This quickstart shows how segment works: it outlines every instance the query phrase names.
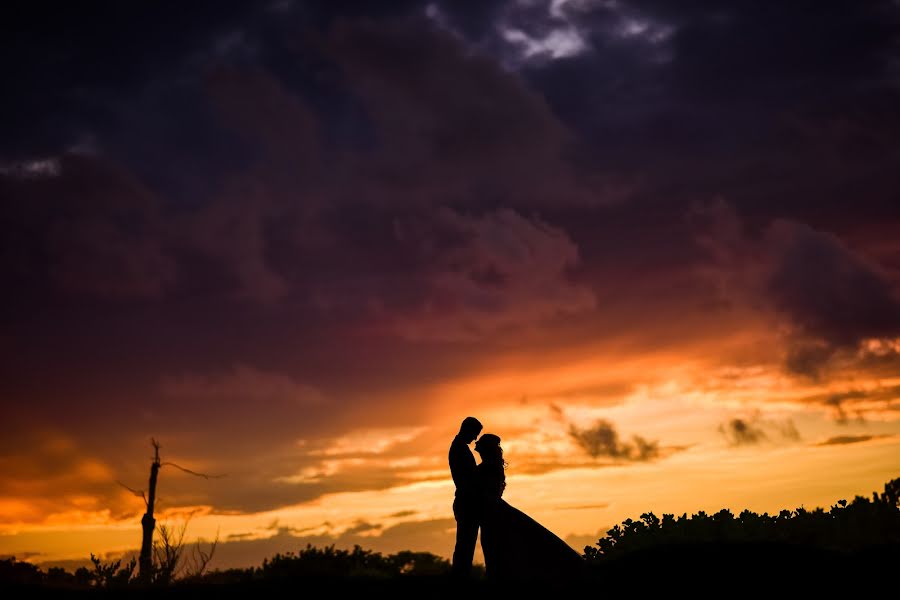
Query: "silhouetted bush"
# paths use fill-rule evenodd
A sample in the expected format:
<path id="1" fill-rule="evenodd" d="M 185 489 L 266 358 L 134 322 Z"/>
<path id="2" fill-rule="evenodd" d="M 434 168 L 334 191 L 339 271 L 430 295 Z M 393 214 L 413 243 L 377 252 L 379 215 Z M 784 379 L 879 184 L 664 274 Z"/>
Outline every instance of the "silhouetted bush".
<path id="1" fill-rule="evenodd" d="M 874 547 L 900 545 L 900 478 L 886 483 L 883 494 L 875 492 L 871 499 L 858 496 L 851 502 L 840 500 L 827 511 L 821 508 L 809 511 L 801 507 L 794 510 L 783 510 L 776 515 L 759 514 L 746 510 L 735 516 L 731 511 L 724 509 L 712 515 L 700 512 L 689 517 L 685 514 L 677 518 L 671 514 L 664 514 L 661 519 L 651 512 L 642 514 L 639 521 L 628 519 L 610 529 L 594 546 L 585 547 L 585 557 L 590 561 L 599 562 L 622 557 L 631 553 L 669 545 L 702 544 L 792 544 L 839 552 L 861 552 Z"/>
<path id="2" fill-rule="evenodd" d="M 449 561 L 432 554 L 407 551 L 385 556 L 380 553 L 364 549 L 357 545 L 351 550 L 343 550 L 330 546 L 322 549 L 309 545 L 298 553 L 277 554 L 270 559 L 265 559 L 256 576 L 265 579 L 284 577 L 317 576 L 322 577 L 371 577 L 386 578 L 404 575 L 434 575 L 449 572 Z"/>
<path id="3" fill-rule="evenodd" d="M 125 566 L 121 566 L 121 560 L 105 563 L 98 557 L 91 554 L 90 558 L 94 568 L 94 572 L 87 572 L 86 580 L 96 586 L 106 588 L 123 586 L 131 582 L 134 576 L 137 563 L 136 559 L 132 558 Z"/>
<path id="4" fill-rule="evenodd" d="M 449 572 L 450 561 L 431 553 L 407 551 L 386 555 L 356 546 L 352 550 L 336 549 L 333 545 L 321 548 L 308 545 L 296 553 L 277 554 L 264 560 L 261 566 L 242 569 L 217 570 L 202 574 L 192 574 L 180 581 L 192 584 L 233 584 L 255 582 L 277 582 L 281 580 L 300 578 L 354 578 L 384 579 L 426 577 L 445 575 Z M 37 566 L 11 558 L 0 562 L 0 584 L 34 585 L 41 584 L 104 588 L 119 587 L 129 584 L 141 585 L 133 576 L 136 564 L 134 558 L 122 568 L 121 561 L 105 563 L 91 554 L 94 571 L 81 567 L 73 575 L 58 567 L 52 567 L 45 573 Z"/>
<path id="5" fill-rule="evenodd" d="M 46 581 L 45 575 L 37 566 L 27 562 L 17 561 L 14 556 L 13 557 L 0 561 L 0 582 L 7 584 L 37 584 Z"/>

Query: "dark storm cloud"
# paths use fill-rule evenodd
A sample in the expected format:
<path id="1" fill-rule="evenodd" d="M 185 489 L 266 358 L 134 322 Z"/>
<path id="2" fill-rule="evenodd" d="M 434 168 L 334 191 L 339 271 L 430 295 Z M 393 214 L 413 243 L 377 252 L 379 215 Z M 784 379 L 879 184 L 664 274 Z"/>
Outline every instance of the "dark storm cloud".
<path id="1" fill-rule="evenodd" d="M 264 253 L 268 242 L 263 237 L 260 213 L 265 216 L 265 206 L 226 197 L 191 216 L 175 215 L 160 196 L 145 186 L 132 173 L 103 158 L 68 154 L 59 160 L 59 174 L 34 179 L 0 178 L 0 193 L 8 200 L 4 217 L 11 234 L 0 244 L 0 265 L 10 284 L 16 286 L 23 297 L 52 285 L 60 298 L 85 296 L 107 300 L 157 299 L 203 282 L 214 295 L 223 291 L 265 301 L 283 294 L 284 281 L 269 268 Z"/>
<path id="2" fill-rule="evenodd" d="M 398 236 L 413 243 L 423 255 L 433 255 L 431 272 L 426 275 L 428 291 L 423 310 L 400 316 L 395 325 L 402 335 L 411 339 L 452 340 L 477 339 L 500 330 L 542 322 L 553 316 L 586 312 L 595 307 L 595 299 L 591 290 L 570 280 L 567 273 L 579 263 L 578 250 L 564 232 L 538 220 L 529 220 L 508 208 L 476 218 L 444 209 L 429 222 L 398 223 Z"/>
<path id="3" fill-rule="evenodd" d="M 638 435 L 633 435 L 630 442 L 621 440 L 614 424 L 608 421 L 600 419 L 589 427 L 583 429 L 571 424 L 569 433 L 575 442 L 590 456 L 594 458 L 606 457 L 630 461 L 647 461 L 660 457 L 659 442 L 648 440 Z"/>
<path id="4" fill-rule="evenodd" d="M 77 5 L 52 2 L 22 2 L 14 0 L 2 6 L 3 51 L 0 59 L 7 84 L 15 87 L 15 93 L 4 94 L 0 109 L 0 127 L 5 133 L 0 144 L 0 157 L 53 153 L 91 137 L 99 127 L 107 131 L 116 125 L 117 107 L 124 99 L 131 99 L 156 80 L 182 68 L 187 58 L 215 46 L 216 41 L 257 11 L 248 10 L 246 3 L 201 1 L 187 6 L 177 2 L 118 2 L 90 0 Z"/>
<path id="5" fill-rule="evenodd" d="M 671 50 L 670 78 L 677 82 L 706 79 L 684 75 L 710 61 L 711 53 L 697 51 L 703 44 L 723 42 L 724 52 L 716 52 L 717 68 L 738 77 L 757 58 L 746 46 L 732 48 L 733 31 L 747 31 L 751 47 L 769 51 L 773 45 L 754 34 L 769 15 L 744 2 L 713 10 L 696 4 L 674 12 L 662 4 L 635 2 L 612 7 L 599 3 L 535 3 L 526 9 L 514 2 L 440 6 L 454 22 L 505 20 L 526 27 L 567 20 L 577 24 L 595 43 L 590 53 L 536 67 L 532 90 L 515 77 L 505 75 L 490 55 L 472 53 L 428 23 L 421 3 L 395 3 L 389 8 L 340 2 L 283 4 L 281 14 L 268 8 L 219 11 L 219 20 L 201 23 L 191 10 L 178 30 L 194 46 L 206 48 L 205 68 L 223 64 L 247 66 L 248 56 L 215 55 L 220 30 L 240 30 L 256 49 L 257 76 L 215 73 L 207 90 L 224 106 L 224 122 L 212 127 L 217 133 L 203 134 L 197 122 L 186 128 L 190 137 L 211 137 L 202 149 L 251 145 L 249 178 L 266 182 L 262 191 L 241 181 L 227 184 L 237 198 L 213 201 L 217 206 L 198 212 L 195 227 L 184 233 L 215 258 L 232 266 L 242 294 L 268 303 L 288 296 L 292 284 L 276 263 L 298 248 L 273 244 L 274 221 L 288 234 L 298 231 L 333 240 L 333 232 L 321 232 L 321 221 L 309 223 L 309 208 L 287 208 L 284 201 L 259 198 L 288 194 L 287 189 L 307 207 L 315 196 L 354 198 L 365 203 L 472 205 L 476 207 L 557 205 L 565 198 L 587 203 L 604 201 L 603 185 L 587 181 L 560 155 L 590 128 L 556 104 L 552 113 L 541 98 L 563 90 L 570 98 L 586 96 L 566 85 L 542 85 L 540 77 L 558 69 L 629 77 L 647 61 L 647 48 L 663 46 Z M 324 123 L 350 116 L 337 108 L 321 109 L 323 90 L 329 86 L 338 97 L 361 105 L 361 125 L 372 129 L 374 152 L 350 157 L 338 171 L 352 186 L 322 193 L 312 182 L 320 172 Z M 153 239 L 123 239 L 115 230 L 80 227 L 64 241 L 86 255 L 125 254 L 123 269 L 159 274 L 142 285 L 123 284 L 124 290 L 154 294 L 172 283 L 179 269 Z M 851 21 L 871 34 L 847 40 L 826 39 L 833 13 L 806 15 L 820 25 L 799 29 L 815 48 L 846 47 L 852 56 L 867 57 L 866 78 L 882 73 L 892 20 L 879 18 L 891 7 L 882 3 L 852 10 Z M 654 104 L 635 104 L 632 97 L 614 95 L 604 99 L 604 109 L 578 114 L 585 119 L 607 114 L 626 131 L 654 121 Z M 148 80 L 175 81 L 173 56 L 190 54 L 181 43 L 171 43 L 163 56 L 131 74 Z M 154 105 L 147 116 L 155 122 L 160 111 L 173 120 L 199 112 L 192 107 L 204 86 L 194 84 L 189 95 L 172 97 L 172 105 Z M 806 54 L 770 70 L 750 69 L 760 77 L 781 77 L 778 69 L 812 69 Z M 111 23 L 126 30 L 157 14 L 123 10 Z M 330 27 L 323 44 L 302 44 L 289 51 L 285 40 L 302 38 L 317 27 Z M 296 28 L 273 29 L 265 44 L 256 35 L 287 14 L 296 21 Z M 785 32 L 802 23 L 801 12 L 779 7 L 777 17 L 786 21 Z M 589 61 L 608 60 L 612 47 L 631 59 L 610 70 Z M 775 46 L 798 52 L 802 45 L 779 29 Z M 213 142 L 231 130 L 240 135 L 237 144 Z M 711 139 L 717 128 L 692 130 L 692 138 Z M 665 78 L 658 99 L 664 107 L 672 105 Z M 112 70 L 100 79 L 111 87 L 123 86 Z M 639 90 L 650 84 L 639 78 L 624 88 Z M 198 80 L 205 70 L 195 69 L 179 77 Z M 619 108 L 637 111 L 632 122 L 617 113 Z M 180 146 L 169 139 L 152 142 L 177 151 Z M 78 54 L 71 59 L 76 71 L 88 63 Z M 643 138 L 643 151 L 659 149 L 659 145 Z M 581 84 L 604 78 L 578 77 Z M 608 139 L 618 156 L 624 149 Z M 135 123 L 128 120 L 116 128 L 124 130 Z M 178 188 L 191 185 L 180 175 Z M 128 140 L 116 131 L 119 146 Z M 479 35 L 499 35 L 489 28 Z M 308 73 L 333 82 L 326 85 Z M 653 34 L 657 26 L 669 33 Z M 863 77 L 855 70 L 846 76 Z"/>
<path id="6" fill-rule="evenodd" d="M 683 159 L 762 157 L 786 141 L 775 133 L 790 111 L 801 117 L 808 135 L 796 128 L 793 143 L 812 148 L 818 125 L 833 124 L 838 113 L 846 124 L 875 115 L 890 117 L 889 102 L 871 100 L 889 95 L 898 26 L 898 6 L 888 0 L 822 6 L 814 3 L 781 3 L 774 7 L 746 1 L 677 4 L 637 0 L 618 2 L 431 2 L 431 6 L 467 43 L 500 61 L 516 46 L 504 41 L 504 32 L 513 27 L 537 39 L 566 24 L 584 39 L 585 50 L 562 60 L 544 61 L 527 70 L 531 81 L 570 126 L 594 141 L 598 155 L 624 169 L 641 169 L 649 160 L 668 172 Z M 170 2 L 117 4 L 97 1 L 75 9 L 44 10 L 33 3 L 9 3 L 5 20 L 9 25 L 9 67 L 19 74 L 19 94 L 4 96 L 18 108 L 3 113 L 37 115 L 45 130 L 62 121 L 64 131 L 110 126 L 110 102 L 121 104 L 148 82 L 195 77 L 197 67 L 223 60 L 266 65 L 306 94 L 318 95 L 312 74 L 323 66 L 320 58 L 289 53 L 314 31 L 330 28 L 342 20 L 421 17 L 430 11 L 426 2 L 309 2 L 195 3 L 187 8 Z M 883 139 L 876 121 L 863 124 L 862 134 L 845 137 L 846 142 Z M 796 145 L 777 155 L 779 160 L 794 155 L 799 162 L 805 153 Z M 185 106 L 163 107 L 171 118 L 184 111 Z M 846 110 L 864 101 L 870 106 L 866 111 Z M 37 139 L 33 131 L 9 139 Z M 681 175 L 696 179 L 699 173 L 691 169 Z"/>
<path id="7" fill-rule="evenodd" d="M 819 103 L 828 104 L 844 94 L 854 94 L 858 83 L 886 83 L 892 73 L 900 16 L 896 3 L 886 0 L 824 6 L 810 2 L 780 3 L 773 7 L 750 1 L 669 3 L 657 1 L 634 0 L 621 2 L 562 2 L 562 14 L 582 27 L 592 42 L 592 50 L 579 65 L 582 70 L 592 69 L 600 77 L 582 81 L 578 89 L 589 96 L 575 99 L 584 103 L 602 98 L 617 105 L 627 97 L 644 99 L 643 109 L 658 109 L 690 98 L 731 111 L 764 114 L 776 102 L 783 107 L 795 107 L 810 99 L 812 94 L 827 92 Z M 569 64 L 547 65 L 544 71 L 567 70 Z M 647 85 L 649 76 L 659 77 L 656 87 Z M 851 88 L 838 89 L 836 79 Z M 596 111 L 594 115 L 604 119 L 604 112 Z M 572 87 L 556 90 L 561 95 Z"/>
<path id="8" fill-rule="evenodd" d="M 656 18 L 672 24 L 677 29 L 672 41 L 692 78 L 702 91 L 717 90 L 728 93 L 751 91 L 765 81 L 786 79 L 801 72 L 812 80 L 805 85 L 821 85 L 834 79 L 836 72 L 857 80 L 884 75 L 885 62 L 896 40 L 898 17 L 896 2 L 880 0 L 843 5 L 835 4 L 826 6 L 813 2 L 780 3 L 776 6 L 765 6 L 748 0 L 722 3 L 692 2 L 678 7 L 658 0 L 636 0 L 625 4 L 634 9 L 637 17 Z M 708 87 L 720 77 L 731 84 L 715 88 Z"/>
<path id="9" fill-rule="evenodd" d="M 846 193 L 876 210 L 889 211 L 900 157 L 892 140 L 900 128 L 897 117 L 896 58 L 900 13 L 896 3 L 885 1 L 823 6 L 809 3 L 779 3 L 777 7 L 751 2 L 669 4 L 664 2 L 572 3 L 567 13 L 589 38 L 591 50 L 569 58 L 537 65 L 525 72 L 565 122 L 577 128 L 591 145 L 593 158 L 604 168 L 635 174 L 644 173 L 648 203 L 687 202 L 692 196 L 725 193 L 742 209 L 767 213 L 775 211 L 817 219 L 845 218 Z M 863 199 L 853 192 L 863 181 L 867 190 Z"/>
<path id="10" fill-rule="evenodd" d="M 355 175 L 369 178 L 377 187 L 365 194 L 396 205 L 411 203 L 489 206 L 544 207 L 561 204 L 600 204 L 608 202 L 603 181 L 577 170 L 566 154 L 574 134 L 560 122 L 541 97 L 516 75 L 505 71 L 488 56 L 468 52 L 457 39 L 419 18 L 385 23 L 348 24 L 337 28 L 329 42 L 330 55 L 340 64 L 348 78 L 348 85 L 364 102 L 374 130 L 376 151 L 359 157 L 365 162 L 353 164 Z"/>
<path id="11" fill-rule="evenodd" d="M 837 237 L 794 223 L 776 220 L 767 231 L 765 243 L 774 257 L 775 264 L 766 284 L 766 292 L 777 311 L 787 316 L 801 334 L 821 338 L 836 346 L 852 345 L 866 337 L 889 336 L 900 332 L 900 300 L 895 293 L 893 284 L 878 267 L 850 250 Z"/>
<path id="12" fill-rule="evenodd" d="M 50 283 L 63 293 L 125 299 L 160 298 L 175 281 L 178 269 L 168 236 L 167 226 L 158 198 L 126 170 L 112 164 L 72 154 L 59 161 L 59 173 L 35 178 L 0 177 L 0 193 L 7 201 L 4 206 L 4 221 L 10 233 L 0 245 L 0 267 L 9 284 L 17 287 L 20 294 L 29 291 L 29 286 Z"/>
<path id="13" fill-rule="evenodd" d="M 785 363 L 791 372 L 816 377 L 826 367 L 830 358 L 839 350 L 855 350 L 865 339 L 896 336 L 900 331 L 900 302 L 894 281 L 877 264 L 848 247 L 836 236 L 796 222 L 777 219 L 768 224 L 757 237 L 747 237 L 744 224 L 728 205 L 718 203 L 696 214 L 709 219 L 700 240 L 717 264 L 713 273 L 726 295 L 739 302 L 748 300 L 772 311 L 789 330 Z"/>
<path id="14" fill-rule="evenodd" d="M 108 299 L 193 294 L 244 300 L 263 305 L 299 303 L 299 311 L 324 310 L 336 319 L 370 318 L 410 338 L 468 339 L 496 329 L 592 308 L 592 291 L 569 280 L 569 269 L 578 266 L 578 251 L 565 232 L 523 211 L 538 205 L 604 202 L 602 195 L 594 196 L 562 154 L 568 133 L 543 102 L 518 79 L 484 57 L 470 56 L 456 39 L 417 19 L 382 23 L 340 24 L 322 41 L 323 52 L 341 69 L 342 85 L 364 105 L 377 143 L 373 150 L 351 148 L 336 154 L 326 146 L 324 118 L 313 102 L 260 68 L 233 67 L 209 69 L 202 85 L 219 128 L 239 136 L 256 157 L 240 169 L 223 172 L 207 183 L 206 202 L 177 206 L 155 180 L 146 185 L 140 177 L 103 156 L 62 155 L 58 173 L 37 178 L 6 177 L 4 194 L 12 199 L 11 224 L 22 233 L 4 251 L 11 271 L 23 274 L 24 293 L 44 275 L 64 292 Z M 444 230 L 452 239 L 430 251 L 409 231 Z M 437 300 L 450 303 L 451 320 L 437 333 L 427 322 Z M 85 200 L 73 203 L 71 189 L 83 190 Z M 465 213 L 449 207 L 471 205 Z M 53 210 L 65 201 L 67 211 Z"/>

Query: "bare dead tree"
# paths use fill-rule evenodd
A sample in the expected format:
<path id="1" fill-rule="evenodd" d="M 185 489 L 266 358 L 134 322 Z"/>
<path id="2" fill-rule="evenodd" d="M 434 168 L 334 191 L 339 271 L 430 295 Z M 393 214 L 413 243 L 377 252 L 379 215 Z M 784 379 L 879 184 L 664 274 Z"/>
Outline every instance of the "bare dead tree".
<path id="1" fill-rule="evenodd" d="M 163 466 L 172 466 L 188 474 L 206 479 L 223 477 L 225 475 L 210 475 L 190 470 L 172 462 L 161 462 L 159 451 L 161 446 L 155 439 L 151 438 L 151 443 L 154 449 L 154 454 L 152 458 L 147 495 L 144 491 L 133 489 L 121 482 L 119 484 L 144 500 L 146 511 L 141 520 L 142 528 L 142 542 L 139 557 L 139 580 L 147 584 L 153 579 L 155 546 L 153 542 L 153 533 L 156 528 L 156 520 L 154 516 L 154 511 L 156 500 L 156 490 L 159 471 Z M 165 569 L 172 564 L 172 570 L 167 576 L 174 577 L 174 570 L 181 555 L 184 533 L 187 523 L 185 523 L 177 536 L 173 537 L 173 530 L 164 526 L 160 526 L 160 534 L 162 538 L 161 554 L 157 552 L 157 557 L 160 568 Z M 218 535 L 203 565 L 204 569 L 211 558 L 218 540 Z"/>
<path id="2" fill-rule="evenodd" d="M 189 578 L 200 578 L 206 570 L 215 553 L 219 540 L 219 532 L 217 531 L 216 536 L 209 545 L 208 549 L 204 549 L 203 544 L 204 542 L 202 538 L 198 539 L 193 547 L 189 566 L 185 576 Z"/>
<path id="3" fill-rule="evenodd" d="M 152 538 L 156 523 L 154 512 L 158 474 L 161 465 L 159 453 L 160 445 L 155 439 L 150 439 L 154 449 L 154 456 L 151 465 L 149 481 L 149 497 L 145 500 L 146 511 L 141 520 L 142 528 L 142 543 L 139 558 L 140 578 L 149 582 L 153 566 L 152 559 Z"/>
<path id="4" fill-rule="evenodd" d="M 186 521 L 179 527 L 170 527 L 162 524 L 159 528 L 159 542 L 153 544 L 153 552 L 156 564 L 154 579 L 156 583 L 167 584 L 176 578 L 182 565 L 182 557 L 185 549 L 184 540 L 188 522 Z"/>

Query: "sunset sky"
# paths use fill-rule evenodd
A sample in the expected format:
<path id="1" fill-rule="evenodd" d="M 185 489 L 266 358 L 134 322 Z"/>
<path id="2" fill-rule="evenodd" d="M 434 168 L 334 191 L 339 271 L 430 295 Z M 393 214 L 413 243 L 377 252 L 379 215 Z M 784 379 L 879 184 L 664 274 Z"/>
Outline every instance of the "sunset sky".
<path id="1" fill-rule="evenodd" d="M 900 470 L 900 1 L 573 0 L 14 2 L 0 6 L 0 232 L 0 555 L 74 567 L 93 553 L 114 557 L 138 548 L 143 501 L 118 483 L 146 490 L 153 436 L 162 443 L 162 460 L 221 477 L 205 480 L 164 466 L 157 491 L 159 523 L 188 524 L 188 538 L 221 539 L 213 567 L 257 565 L 267 556 L 312 544 L 452 554 L 454 527 L 447 449 L 463 417 L 474 415 L 501 438 L 509 466 L 505 498 L 581 550 L 622 519 L 642 514 L 825 506 L 879 489 Z"/>

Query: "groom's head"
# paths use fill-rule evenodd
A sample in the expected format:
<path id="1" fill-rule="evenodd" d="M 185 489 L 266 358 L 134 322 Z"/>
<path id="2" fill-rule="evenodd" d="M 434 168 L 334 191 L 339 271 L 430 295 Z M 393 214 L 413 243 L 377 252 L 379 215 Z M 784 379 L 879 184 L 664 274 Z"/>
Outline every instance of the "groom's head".
<path id="1" fill-rule="evenodd" d="M 466 417 L 463 421 L 460 428 L 459 435 L 466 443 L 469 443 L 477 438 L 483 427 L 481 423 L 475 417 Z"/>

